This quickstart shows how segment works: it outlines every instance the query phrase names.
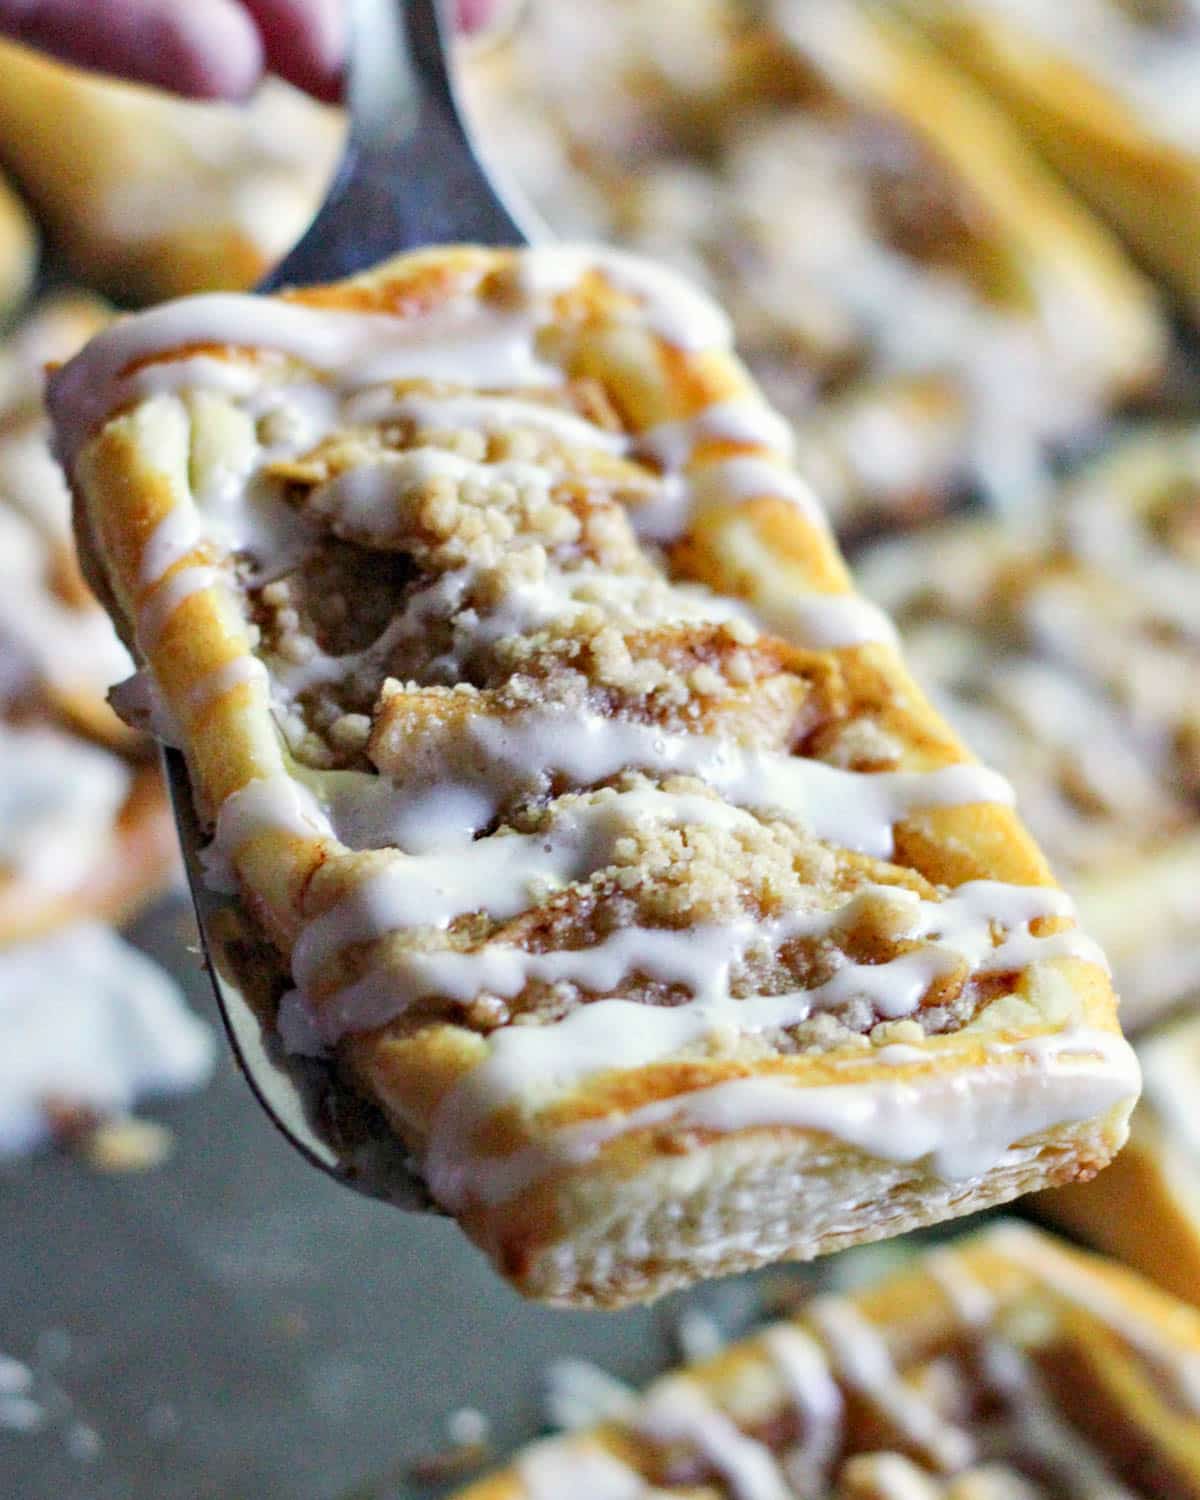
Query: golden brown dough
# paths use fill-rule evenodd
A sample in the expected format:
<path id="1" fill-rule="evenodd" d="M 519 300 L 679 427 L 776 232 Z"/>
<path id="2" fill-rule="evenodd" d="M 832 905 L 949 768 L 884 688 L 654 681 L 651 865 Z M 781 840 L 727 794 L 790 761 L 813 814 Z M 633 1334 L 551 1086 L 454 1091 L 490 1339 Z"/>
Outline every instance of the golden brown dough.
<path id="1" fill-rule="evenodd" d="M 1013 1222 L 936 1249 L 852 1295 L 817 1295 L 792 1320 L 777 1322 L 708 1361 L 658 1378 L 620 1420 L 529 1446 L 505 1469 L 458 1492 L 458 1500 L 606 1500 L 610 1497 L 777 1500 L 800 1495 L 817 1500 L 1060 1500 L 1067 1495 L 1187 1500 L 1200 1494 L 1200 1416 L 1195 1385 L 1200 1329 L 1198 1314 L 1129 1273 Z"/>
<path id="2" fill-rule="evenodd" d="M 1010 808 L 1008 787 L 972 760 L 908 678 L 884 617 L 854 594 L 819 507 L 789 461 L 787 432 L 731 353 L 719 310 L 659 266 L 598 248 L 557 246 L 519 252 L 451 248 L 403 256 L 355 280 L 271 299 L 190 299 L 118 325 L 54 378 L 52 407 L 79 501 L 81 541 L 141 656 L 164 723 L 186 752 L 202 816 L 215 827 L 211 878 L 234 888 L 292 971 L 277 1023 L 289 1047 L 326 1047 L 401 1132 L 437 1197 L 525 1294 L 556 1302 L 615 1304 L 783 1256 L 806 1257 L 1094 1173 L 1120 1145 L 1137 1084 L 1102 962 Z"/>
<path id="3" fill-rule="evenodd" d="M 0 42 L 0 158 L 18 182 L 76 274 L 122 298 L 150 301 L 191 291 L 251 286 L 296 241 L 319 204 L 336 162 L 343 127 L 339 115 L 275 81 L 267 83 L 247 106 L 190 102 L 69 68 L 15 45 Z"/>

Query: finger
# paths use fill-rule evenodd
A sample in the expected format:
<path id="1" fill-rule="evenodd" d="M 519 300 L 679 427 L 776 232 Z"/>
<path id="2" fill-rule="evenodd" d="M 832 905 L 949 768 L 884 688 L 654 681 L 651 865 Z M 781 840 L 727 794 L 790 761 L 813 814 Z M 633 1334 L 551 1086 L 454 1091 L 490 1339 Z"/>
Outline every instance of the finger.
<path id="1" fill-rule="evenodd" d="M 340 94 L 347 39 L 346 0 L 241 0 L 260 29 L 268 69 L 318 97 L 333 100 Z"/>
<path id="2" fill-rule="evenodd" d="M 499 0 L 456 0 L 457 25 L 465 32 L 473 32 L 482 30 L 491 24 L 502 7 Z"/>
<path id="3" fill-rule="evenodd" d="M 256 27 L 237 0 L 107 0 L 102 8 L 93 0 L 0 0 L 0 32 L 77 65 L 200 98 L 242 98 L 253 89 L 263 72 L 263 46 Z"/>

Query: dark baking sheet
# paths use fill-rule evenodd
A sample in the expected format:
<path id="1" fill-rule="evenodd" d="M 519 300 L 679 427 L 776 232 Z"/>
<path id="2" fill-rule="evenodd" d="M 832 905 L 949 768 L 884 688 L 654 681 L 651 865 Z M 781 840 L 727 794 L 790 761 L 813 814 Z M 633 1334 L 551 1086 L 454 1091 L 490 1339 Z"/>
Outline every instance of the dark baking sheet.
<path id="1" fill-rule="evenodd" d="M 641 1380 L 669 1356 L 672 1306 L 607 1315 L 567 1313 L 528 1306 L 501 1284 L 451 1223 L 406 1215 L 367 1201 L 322 1177 L 278 1138 L 238 1076 L 223 1040 L 217 1075 L 204 1093 L 141 1111 L 169 1123 L 177 1138 L 173 1159 L 151 1172 L 106 1176 L 55 1152 L 0 1170 L 0 1352 L 34 1367 L 45 1423 L 36 1431 L 0 1430 L 0 1497 L 10 1500 L 330 1500 L 396 1473 L 404 1460 L 441 1447 L 444 1416 L 464 1404 L 490 1415 L 501 1450 L 537 1432 L 539 1375 L 549 1359 L 567 1353 L 594 1359 L 615 1373 Z M 136 933 L 141 944 L 181 976 L 197 1008 L 211 1014 L 188 915 L 176 903 L 145 920 Z M 375 1491 L 390 1496 L 428 1495 L 432 1490 L 389 1481 Z"/>

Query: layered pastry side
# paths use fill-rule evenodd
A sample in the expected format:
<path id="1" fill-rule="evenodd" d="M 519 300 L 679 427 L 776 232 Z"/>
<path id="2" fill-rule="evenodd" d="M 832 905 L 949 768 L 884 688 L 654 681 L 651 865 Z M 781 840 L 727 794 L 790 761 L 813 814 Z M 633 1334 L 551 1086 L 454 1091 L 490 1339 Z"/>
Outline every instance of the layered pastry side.
<path id="1" fill-rule="evenodd" d="M 1088 435 L 1125 396 L 1155 386 L 1167 339 L 1155 297 L 1108 232 L 1041 162 L 988 98 L 888 8 L 854 0 L 753 4 L 731 0 L 611 1 L 600 8 L 530 0 L 508 44 L 473 57 L 464 77 L 486 149 L 499 170 L 509 171 L 559 233 L 606 239 L 666 261 L 706 286 L 733 315 L 739 348 L 772 401 L 797 428 L 802 457 L 839 528 L 942 508 L 966 486 L 1006 503 L 1023 503 L 1049 486 L 1049 457 Z"/>
<path id="2" fill-rule="evenodd" d="M 1009 784 L 973 760 L 907 675 L 885 616 L 854 592 L 820 509 L 790 458 L 787 431 L 731 352 L 728 321 L 705 297 L 658 265 L 615 252 L 555 245 L 523 252 L 452 248 L 403 256 L 349 282 L 272 297 L 200 296 L 118 322 L 54 377 L 50 403 L 77 497 L 81 543 L 137 653 L 160 728 L 185 750 L 200 813 L 213 829 L 209 879 L 233 892 L 276 956 L 279 1032 L 289 1048 L 326 1053 L 388 1116 L 438 1200 L 526 1295 L 562 1303 L 618 1305 L 706 1276 L 882 1237 L 1096 1172 L 1122 1143 L 1138 1082 L 1103 962 L 1013 811 Z"/>
<path id="3" fill-rule="evenodd" d="M 193 291 L 251 286 L 292 247 L 309 223 L 335 170 L 345 126 L 340 114 L 273 78 L 247 102 L 236 105 L 192 101 L 69 67 L 18 45 L 0 44 L 0 158 L 52 236 L 55 249 L 76 275 L 122 300 L 149 301 Z"/>
<path id="4" fill-rule="evenodd" d="M 1194 323 L 1200 316 L 1200 274 L 1191 248 L 1200 229 L 1200 116 L 1195 105 L 1200 85 L 1200 14 L 1191 0 L 1154 0 L 1140 5 L 1114 0 L 1075 0 L 1070 6 L 1044 0 L 893 0 L 1005 107 L 1049 161 L 1117 227 L 1142 258 L 1175 289 Z"/>
<path id="5" fill-rule="evenodd" d="M 1200 1316 L 1125 1270 L 1078 1252 L 1023 1225 L 1007 1223 L 914 1258 L 914 1263 L 851 1295 L 817 1295 L 798 1311 L 707 1361 L 660 1377 L 617 1418 L 591 1429 L 537 1443 L 520 1452 L 510 1467 L 457 1493 L 462 1500 L 784 1500 L 1162 1500 L 1200 1497 Z"/>
<path id="6" fill-rule="evenodd" d="M 857 560 L 862 588 L 896 618 L 914 674 L 969 743 L 1013 782 L 1024 817 L 1112 962 L 1125 1030 L 1134 1031 L 1200 992 L 1200 701 L 1195 686 L 1200 677 L 1200 428 L 1150 425 L 1118 441 L 1064 484 L 1036 535 L 975 518 L 952 522 L 870 549 Z"/>
<path id="7" fill-rule="evenodd" d="M 43 364 L 72 355 L 109 317 L 102 305 L 83 295 L 64 293 L 46 300 L 0 349 L 0 1155 L 23 1151 L 51 1134 L 76 1133 L 103 1118 L 126 1112 L 142 1092 L 188 1086 L 206 1078 L 212 1059 L 211 1038 L 187 1010 L 172 980 L 102 925 L 128 917 L 164 888 L 176 866 L 175 836 L 149 741 L 134 735 L 107 706 L 106 692 L 130 670 L 129 657 L 79 572 L 71 530 L 69 493 L 49 450 L 41 400 Z"/>

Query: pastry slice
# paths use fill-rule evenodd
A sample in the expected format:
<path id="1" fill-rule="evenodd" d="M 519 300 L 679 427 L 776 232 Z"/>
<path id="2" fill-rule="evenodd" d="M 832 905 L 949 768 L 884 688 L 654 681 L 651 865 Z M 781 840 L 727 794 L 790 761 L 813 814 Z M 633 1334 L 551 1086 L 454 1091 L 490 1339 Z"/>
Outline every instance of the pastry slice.
<path id="1" fill-rule="evenodd" d="M 619 253 L 563 245 L 520 252 L 442 248 L 398 258 L 355 280 L 278 296 L 194 298 L 118 323 L 54 377 L 50 405 L 76 493 L 81 543 L 141 661 L 161 722 L 186 754 L 200 814 L 213 829 L 209 877 L 233 892 L 278 954 L 278 1028 L 287 1047 L 327 1053 L 388 1115 L 438 1200 L 526 1295 L 561 1303 L 618 1305 L 706 1276 L 888 1235 L 1099 1170 L 1121 1143 L 1138 1083 L 1102 961 L 1012 810 L 1009 785 L 973 761 L 906 675 L 887 619 L 854 593 L 818 505 L 789 459 L 786 432 L 732 354 L 722 313 L 664 268 Z"/>
<path id="2" fill-rule="evenodd" d="M 1200 1015 L 1193 1011 L 1147 1034 L 1137 1044 L 1146 1090 L 1132 1119 L 1130 1141 L 1112 1168 L 1097 1183 L 1041 1193 L 1030 1204 L 1038 1215 L 1065 1228 L 1089 1244 L 1121 1259 L 1187 1302 L 1200 1303 L 1200 1132 L 1197 1128 L 1196 1101 L 1200 1086 Z"/>
<path id="3" fill-rule="evenodd" d="M 508 46 L 473 60 L 466 79 L 496 166 L 511 171 L 559 233 L 608 239 L 667 261 L 705 283 L 733 315 L 739 348 L 774 405 L 796 426 L 805 460 L 819 466 L 824 498 L 840 530 L 878 518 L 941 509 L 967 486 L 1014 504 L 1049 482 L 1048 457 L 1086 434 L 1128 395 L 1156 385 L 1167 338 L 1155 295 L 1112 236 L 1045 167 L 991 101 L 893 13 L 855 0 L 749 5 L 730 0 L 610 1 L 601 8 L 531 0 Z"/>
<path id="4" fill-rule="evenodd" d="M 954 724 L 1017 788 L 1019 805 L 1052 864 L 1075 896 L 1113 964 L 1125 1028 L 1136 1030 L 1200 988 L 1200 905 L 1193 896 L 1200 867 L 1200 709 L 1195 688 L 1200 662 L 1197 563 L 1200 559 L 1200 434 L 1194 428 L 1152 426 L 1124 438 L 1062 486 L 1042 531 L 1033 536 L 968 519 L 872 548 L 859 560 L 864 589 L 898 619 L 913 669 Z"/>
<path id="5" fill-rule="evenodd" d="M 458 1492 L 458 1500 L 556 1500 L 575 1494 L 594 1500 L 788 1500 L 1060 1500 L 1075 1496 L 1188 1500 L 1200 1494 L 1200 1397 L 1195 1386 L 1200 1349 L 1200 1316 L 1129 1273 L 1013 1222 L 915 1257 L 912 1264 L 853 1294 L 816 1296 L 793 1319 L 777 1322 L 704 1363 L 666 1375 L 647 1388 L 624 1419 L 529 1446 L 509 1467 Z"/>
<path id="6" fill-rule="evenodd" d="M 343 127 L 340 115 L 277 81 L 266 83 L 246 105 L 196 103 L 71 68 L 14 44 L 0 43 L 0 157 L 51 233 L 55 246 L 78 276 L 124 300 L 149 300 L 212 288 L 251 286 L 300 237 L 321 199 L 339 154 Z"/>
<path id="7" fill-rule="evenodd" d="M 1200 80 L 1200 18 L 1190 0 L 1153 0 L 1141 5 L 1117 0 L 1025 0 L 1017 7 L 989 0 L 902 0 L 958 65 L 967 70 L 997 97 L 1055 167 L 1114 223 L 1138 254 L 1177 292 L 1193 321 L 1200 315 L 1200 277 L 1191 248 L 1200 227 L 1200 125 L 1194 108 Z"/>

